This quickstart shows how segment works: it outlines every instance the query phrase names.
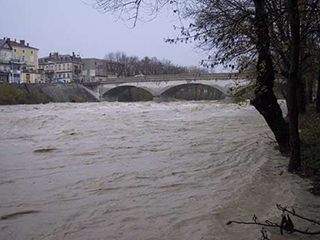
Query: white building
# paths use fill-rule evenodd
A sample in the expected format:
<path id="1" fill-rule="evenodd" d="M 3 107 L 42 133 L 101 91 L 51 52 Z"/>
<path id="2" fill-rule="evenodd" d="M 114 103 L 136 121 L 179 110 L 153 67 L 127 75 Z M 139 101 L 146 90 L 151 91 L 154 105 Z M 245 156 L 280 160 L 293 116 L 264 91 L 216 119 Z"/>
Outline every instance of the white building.
<path id="1" fill-rule="evenodd" d="M 11 47 L 7 42 L 6 40 L 2 39 L 0 39 L 0 82 L 9 82 L 10 78 L 10 72 L 11 68 L 10 66 L 11 56 L 11 52 L 12 48 Z"/>

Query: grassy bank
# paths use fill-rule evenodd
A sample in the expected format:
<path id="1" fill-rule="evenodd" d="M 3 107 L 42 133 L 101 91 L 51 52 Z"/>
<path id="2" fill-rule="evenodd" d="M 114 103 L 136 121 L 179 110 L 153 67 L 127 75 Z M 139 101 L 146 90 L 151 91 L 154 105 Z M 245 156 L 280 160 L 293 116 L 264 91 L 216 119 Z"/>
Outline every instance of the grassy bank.
<path id="1" fill-rule="evenodd" d="M 0 89 L 0 105 L 22 104 L 30 104 L 47 103 L 51 101 L 52 99 L 42 92 L 41 89 L 30 89 L 25 85 L 14 84 L 4 83 L 6 84 L 1 84 Z"/>
<path id="2" fill-rule="evenodd" d="M 311 105 L 308 109 L 307 113 L 300 115 L 301 142 L 302 146 L 302 160 L 303 158 L 301 170 L 299 173 L 300 176 L 305 177 L 312 179 L 313 183 L 313 187 L 311 190 L 311 192 L 317 195 L 320 195 L 320 114 L 315 112 L 315 106 Z"/>
<path id="3" fill-rule="evenodd" d="M 52 102 L 94 102 L 98 101 L 94 96 L 85 89 L 82 85 L 73 83 L 67 84 L 18 84 L 0 83 L 0 105 L 23 104 L 40 104 Z"/>

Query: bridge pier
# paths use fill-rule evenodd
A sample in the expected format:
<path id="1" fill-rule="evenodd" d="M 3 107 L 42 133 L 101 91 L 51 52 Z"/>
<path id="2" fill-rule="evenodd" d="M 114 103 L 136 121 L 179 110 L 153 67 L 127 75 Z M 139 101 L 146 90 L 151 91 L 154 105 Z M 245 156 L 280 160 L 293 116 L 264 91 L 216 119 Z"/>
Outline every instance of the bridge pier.
<path id="1" fill-rule="evenodd" d="M 164 96 L 153 96 L 153 101 L 159 103 L 160 102 L 162 102 L 167 101 L 162 97 Z"/>
<path id="2" fill-rule="evenodd" d="M 226 95 L 224 101 L 224 102 L 229 103 L 236 103 L 237 101 L 235 96 L 230 96 Z"/>
<path id="3" fill-rule="evenodd" d="M 175 101 L 173 100 L 175 99 L 171 97 L 167 97 L 162 95 L 160 96 L 155 96 L 153 97 L 153 101 L 158 103 L 163 102 Z"/>

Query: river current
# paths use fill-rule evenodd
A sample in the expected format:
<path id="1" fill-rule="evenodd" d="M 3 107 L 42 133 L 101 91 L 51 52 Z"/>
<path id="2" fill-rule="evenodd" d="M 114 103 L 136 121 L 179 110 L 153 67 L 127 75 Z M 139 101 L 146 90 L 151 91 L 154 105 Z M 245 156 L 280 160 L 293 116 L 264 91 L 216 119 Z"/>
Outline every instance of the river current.
<path id="1" fill-rule="evenodd" d="M 308 192 L 309 182 L 287 172 L 286 167 L 288 160 L 278 153 L 271 133 L 263 119 L 253 107 L 214 102 L 126 103 L 104 103 L 55 103 L 39 105 L 0 106 L 0 240 L 60 240 L 64 239 L 87 240 L 91 239 L 148 240 L 164 239 L 189 240 L 211 239 L 242 240 L 259 239 L 261 227 L 249 225 L 225 225 L 228 220 L 250 221 L 255 214 L 260 221 L 269 220 L 279 222 L 281 213 L 276 208 L 276 204 L 295 208 L 296 212 L 319 220 L 320 200 Z M 284 239 L 318 239 L 307 237 L 303 238 L 297 234 L 281 236 L 279 231 L 270 229 L 271 240 Z M 293 220 L 298 226 L 307 227 L 302 221 Z"/>

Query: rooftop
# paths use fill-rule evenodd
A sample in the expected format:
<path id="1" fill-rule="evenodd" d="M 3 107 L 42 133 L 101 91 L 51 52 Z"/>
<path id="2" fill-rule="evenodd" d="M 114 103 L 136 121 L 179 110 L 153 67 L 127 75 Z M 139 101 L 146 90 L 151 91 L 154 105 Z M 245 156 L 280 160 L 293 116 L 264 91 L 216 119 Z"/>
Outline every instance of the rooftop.
<path id="1" fill-rule="evenodd" d="M 6 40 L 2 39 L 0 39 L 0 48 L 8 48 L 4 46 L 6 45 L 5 44 L 8 42 Z M 11 51 L 12 49 L 10 45 L 8 45 L 10 49 Z"/>
<path id="2" fill-rule="evenodd" d="M 80 56 L 76 56 L 74 52 L 73 51 L 72 55 L 68 54 L 60 54 L 57 52 L 53 53 L 50 53 L 49 56 L 39 58 L 38 60 L 40 65 L 43 64 L 50 64 L 59 62 L 66 63 L 70 62 L 77 63 L 82 63 L 81 58 Z"/>
<path id="3" fill-rule="evenodd" d="M 7 41 L 11 47 L 18 47 L 31 49 L 38 50 L 40 50 L 34 47 L 29 46 L 29 43 L 26 43 L 25 40 L 20 40 L 20 42 L 17 42 L 15 39 L 14 41 L 9 38 L 5 38 L 4 40 L 8 40 Z"/>

